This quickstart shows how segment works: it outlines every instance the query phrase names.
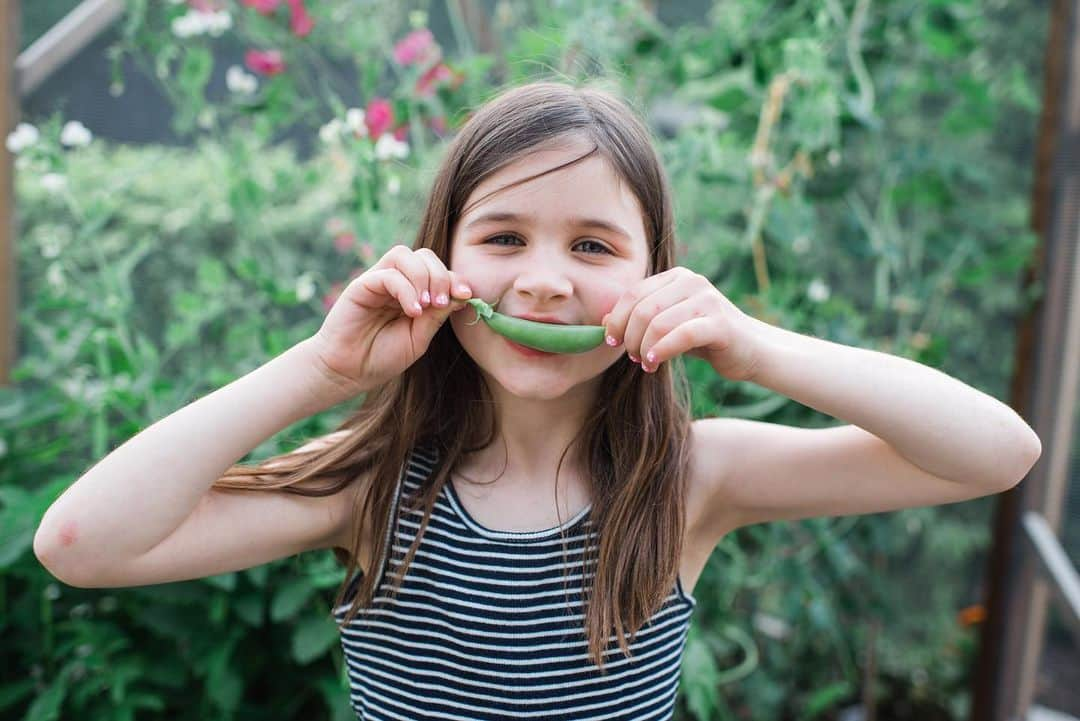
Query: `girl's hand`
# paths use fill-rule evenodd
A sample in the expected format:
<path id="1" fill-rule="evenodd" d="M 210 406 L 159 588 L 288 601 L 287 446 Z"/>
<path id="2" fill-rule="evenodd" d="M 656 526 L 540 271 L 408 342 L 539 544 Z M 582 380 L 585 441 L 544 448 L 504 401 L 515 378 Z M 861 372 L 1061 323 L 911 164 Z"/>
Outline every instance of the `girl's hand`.
<path id="1" fill-rule="evenodd" d="M 312 339 L 320 369 L 338 384 L 357 393 L 370 389 L 398 375 L 418 359 L 427 349 L 432 338 L 451 313 L 467 306 L 461 298 L 470 298 L 471 290 L 458 275 L 448 270 L 435 253 L 425 247 L 415 251 L 403 245 L 395 245 L 370 268 L 347 285 L 329 311 L 321 327 Z"/>
<path id="2" fill-rule="evenodd" d="M 661 273 L 645 278 L 629 288 L 602 321 L 607 336 L 615 339 L 615 346 L 623 342 L 631 360 L 648 372 L 655 372 L 660 363 L 686 353 L 707 360 L 719 374 L 733 380 L 753 380 L 760 357 L 760 321 L 744 313 L 711 284 L 705 277 L 680 265 Z"/>

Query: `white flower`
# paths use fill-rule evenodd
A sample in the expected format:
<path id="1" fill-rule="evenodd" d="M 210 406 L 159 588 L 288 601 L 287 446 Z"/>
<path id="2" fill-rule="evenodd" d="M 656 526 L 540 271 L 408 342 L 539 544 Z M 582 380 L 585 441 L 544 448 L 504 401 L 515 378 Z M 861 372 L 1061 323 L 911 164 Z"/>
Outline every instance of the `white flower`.
<path id="1" fill-rule="evenodd" d="M 822 302 L 828 299 L 830 294 L 830 290 L 827 284 L 819 278 L 815 278 L 809 285 L 807 291 L 808 297 L 815 302 Z"/>
<path id="2" fill-rule="evenodd" d="M 190 8 L 186 14 L 174 19 L 171 24 L 171 30 L 176 37 L 185 38 L 208 33 L 213 36 L 218 37 L 226 30 L 232 27 L 232 19 L 230 13 L 224 10 L 220 11 L 204 12 Z"/>
<path id="3" fill-rule="evenodd" d="M 804 254 L 809 250 L 811 242 L 809 237 L 806 235 L 799 235 L 792 242 L 792 249 L 795 254 Z"/>
<path id="4" fill-rule="evenodd" d="M 216 115 L 215 110 L 211 107 L 206 107 L 201 110 L 197 116 L 196 121 L 199 127 L 203 129 L 208 129 L 212 128 Z"/>
<path id="5" fill-rule="evenodd" d="M 189 10 L 186 14 L 174 19 L 171 24 L 171 29 L 174 35 L 180 38 L 185 38 L 202 34 L 207 30 L 204 14 L 191 10 Z"/>
<path id="6" fill-rule="evenodd" d="M 406 158 L 409 152 L 409 147 L 407 143 L 403 141 L 399 141 L 388 133 L 383 133 L 376 142 L 374 150 L 375 157 L 380 160 L 384 160 L 392 158 Z"/>
<path id="7" fill-rule="evenodd" d="M 334 118 L 320 128 L 319 133 L 320 139 L 325 143 L 332 143 L 337 142 L 340 138 L 344 127 L 340 119 Z"/>
<path id="8" fill-rule="evenodd" d="M 232 19 L 230 13 L 226 10 L 222 10 L 209 13 L 205 13 L 206 17 L 204 23 L 210 35 L 214 37 L 219 36 L 232 27 Z"/>
<path id="9" fill-rule="evenodd" d="M 365 110 L 358 108 L 351 108 L 346 112 L 345 126 L 349 131 L 358 137 L 362 137 L 367 135 L 367 128 L 365 122 Z"/>
<path id="10" fill-rule="evenodd" d="M 12 132 L 7 136 L 6 143 L 7 149 L 13 154 L 18 154 L 27 147 L 37 142 L 40 136 L 39 132 L 36 127 L 28 123 L 20 122 Z"/>
<path id="11" fill-rule="evenodd" d="M 40 241 L 40 251 L 43 258 L 55 258 L 60 254 L 61 248 L 61 242 L 56 236 L 47 236 Z"/>
<path id="12" fill-rule="evenodd" d="M 303 302 L 310 300 L 314 296 L 316 289 L 314 279 L 311 273 L 304 273 L 296 280 L 295 291 L 298 301 Z"/>
<path id="13" fill-rule="evenodd" d="M 256 91 L 258 83 L 257 78 L 252 74 L 247 73 L 241 66 L 235 65 L 228 68 L 226 75 L 226 85 L 230 91 L 238 94 L 249 95 Z"/>
<path id="14" fill-rule="evenodd" d="M 47 173 L 41 177 L 40 182 L 41 186 L 47 191 L 51 193 L 57 193 L 63 190 L 67 185 L 67 179 L 64 175 L 56 173 Z"/>
<path id="15" fill-rule="evenodd" d="M 396 175 L 390 175 L 387 182 L 387 192 L 391 195 L 397 195 L 400 191 L 401 183 L 400 178 Z"/>
<path id="16" fill-rule="evenodd" d="M 79 121 L 69 121 L 64 126 L 61 132 L 60 141 L 63 145 L 74 147 L 80 147 L 88 145 L 92 139 L 92 133 Z"/>

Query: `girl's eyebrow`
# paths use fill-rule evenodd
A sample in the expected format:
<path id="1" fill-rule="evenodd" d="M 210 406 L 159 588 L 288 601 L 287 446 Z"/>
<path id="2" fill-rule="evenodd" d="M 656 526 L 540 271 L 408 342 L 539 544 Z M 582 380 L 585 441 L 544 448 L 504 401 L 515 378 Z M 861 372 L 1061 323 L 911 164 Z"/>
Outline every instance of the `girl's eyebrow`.
<path id="1" fill-rule="evenodd" d="M 578 217 L 569 217 L 564 224 L 568 227 L 598 228 L 620 236 L 628 242 L 632 240 L 628 232 L 614 222 L 598 218 Z M 536 216 L 503 211 L 494 211 L 479 216 L 468 222 L 464 228 L 469 228 L 475 225 L 486 223 L 514 221 L 529 224 L 535 222 Z"/>

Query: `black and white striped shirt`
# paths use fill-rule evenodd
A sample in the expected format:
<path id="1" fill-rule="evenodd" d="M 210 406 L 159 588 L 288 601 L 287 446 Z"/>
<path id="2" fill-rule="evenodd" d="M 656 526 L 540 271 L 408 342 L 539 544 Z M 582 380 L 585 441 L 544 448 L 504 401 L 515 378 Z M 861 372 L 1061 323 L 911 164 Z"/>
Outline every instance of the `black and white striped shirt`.
<path id="1" fill-rule="evenodd" d="M 696 600 L 685 592 L 678 580 L 663 605 L 630 642 L 632 657 L 627 659 L 615 643 L 606 651 L 603 676 L 588 657 L 580 590 L 585 542 L 593 540 L 586 507 L 559 527 L 533 532 L 496 531 L 480 525 L 466 512 L 450 482 L 436 500 L 428 527 L 394 602 L 384 592 L 418 531 L 423 512 L 402 515 L 395 531 L 387 575 L 381 575 L 372 607 L 361 611 L 342 631 L 341 640 L 349 676 L 351 705 L 361 721 L 444 719 L 459 721 L 518 719 L 629 720 L 642 721 L 672 718 L 686 636 Z M 399 509 L 402 490 L 414 491 L 438 462 L 433 449 L 415 450 L 407 461 L 395 501 L 395 515 Z M 340 623 L 361 577 L 352 579 L 346 603 L 333 611 Z M 568 568 L 564 569 L 561 530 L 566 532 Z M 388 527 L 383 546 L 384 561 L 391 531 Z"/>

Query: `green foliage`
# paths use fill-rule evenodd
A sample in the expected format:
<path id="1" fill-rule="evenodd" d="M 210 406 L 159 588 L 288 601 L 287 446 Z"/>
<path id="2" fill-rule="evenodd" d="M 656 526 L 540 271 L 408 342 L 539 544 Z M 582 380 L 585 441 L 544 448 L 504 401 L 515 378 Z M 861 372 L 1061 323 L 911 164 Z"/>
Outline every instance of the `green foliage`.
<path id="1" fill-rule="evenodd" d="M 39 123 L 42 140 L 18 156 L 19 361 L 12 388 L 0 389 L 0 634 L 0 716 L 24 719 L 121 719 L 350 718 L 342 657 L 328 610 L 342 573 L 329 554 L 312 554 L 196 581 L 127 589 L 75 589 L 53 580 L 32 555 L 32 534 L 47 506 L 94 462 L 147 425 L 254 368 L 314 332 L 339 288 L 395 243 L 409 243 L 444 139 L 430 124 L 444 118 L 451 133 L 495 87 L 542 77 L 605 78 L 651 119 L 676 197 L 680 263 L 709 276 L 740 308 L 791 330 L 914 358 L 1003 398 L 1010 370 L 1013 317 L 1034 300 L 1018 293 L 1018 279 L 1035 242 L 1027 220 L 1030 150 L 1037 109 L 1046 13 L 996 2 L 717 1 L 701 22 L 670 28 L 632 2 L 499 3 L 493 23 L 502 52 L 475 54 L 460 18 L 453 17 L 463 54 L 443 59 L 459 79 L 420 96 L 415 85 L 423 69 L 389 61 L 392 43 L 425 20 L 394 3 L 309 2 L 316 29 L 304 39 L 289 33 L 284 15 L 264 16 L 233 3 L 234 28 L 222 36 L 175 37 L 169 29 L 185 6 L 132 0 L 121 48 L 154 69 L 177 107 L 176 128 L 196 138 L 194 148 L 61 146 L 59 117 Z M 684 658 L 678 717 L 700 719 L 830 719 L 862 697 L 871 652 L 877 672 L 871 694 L 903 696 L 964 719 L 975 632 L 957 613 L 977 601 L 991 500 L 953 506 L 750 526 L 731 534 L 719 544 L 694 592 L 699 604 Z M 725 381 L 698 359 L 685 359 L 696 415 L 738 416 L 811 427 L 835 422 L 761 387 Z M 373 139 L 344 131 L 347 109 L 330 82 L 326 59 L 353 59 L 364 98 L 384 93 L 410 149 L 404 160 L 377 153 Z M 284 50 L 288 69 L 260 80 L 256 93 L 210 98 L 215 42 Z M 335 426 L 339 409 L 303 421 L 252 450 L 252 459 L 280 453 Z M 272 140 L 297 123 L 325 136 L 309 159 Z"/>

